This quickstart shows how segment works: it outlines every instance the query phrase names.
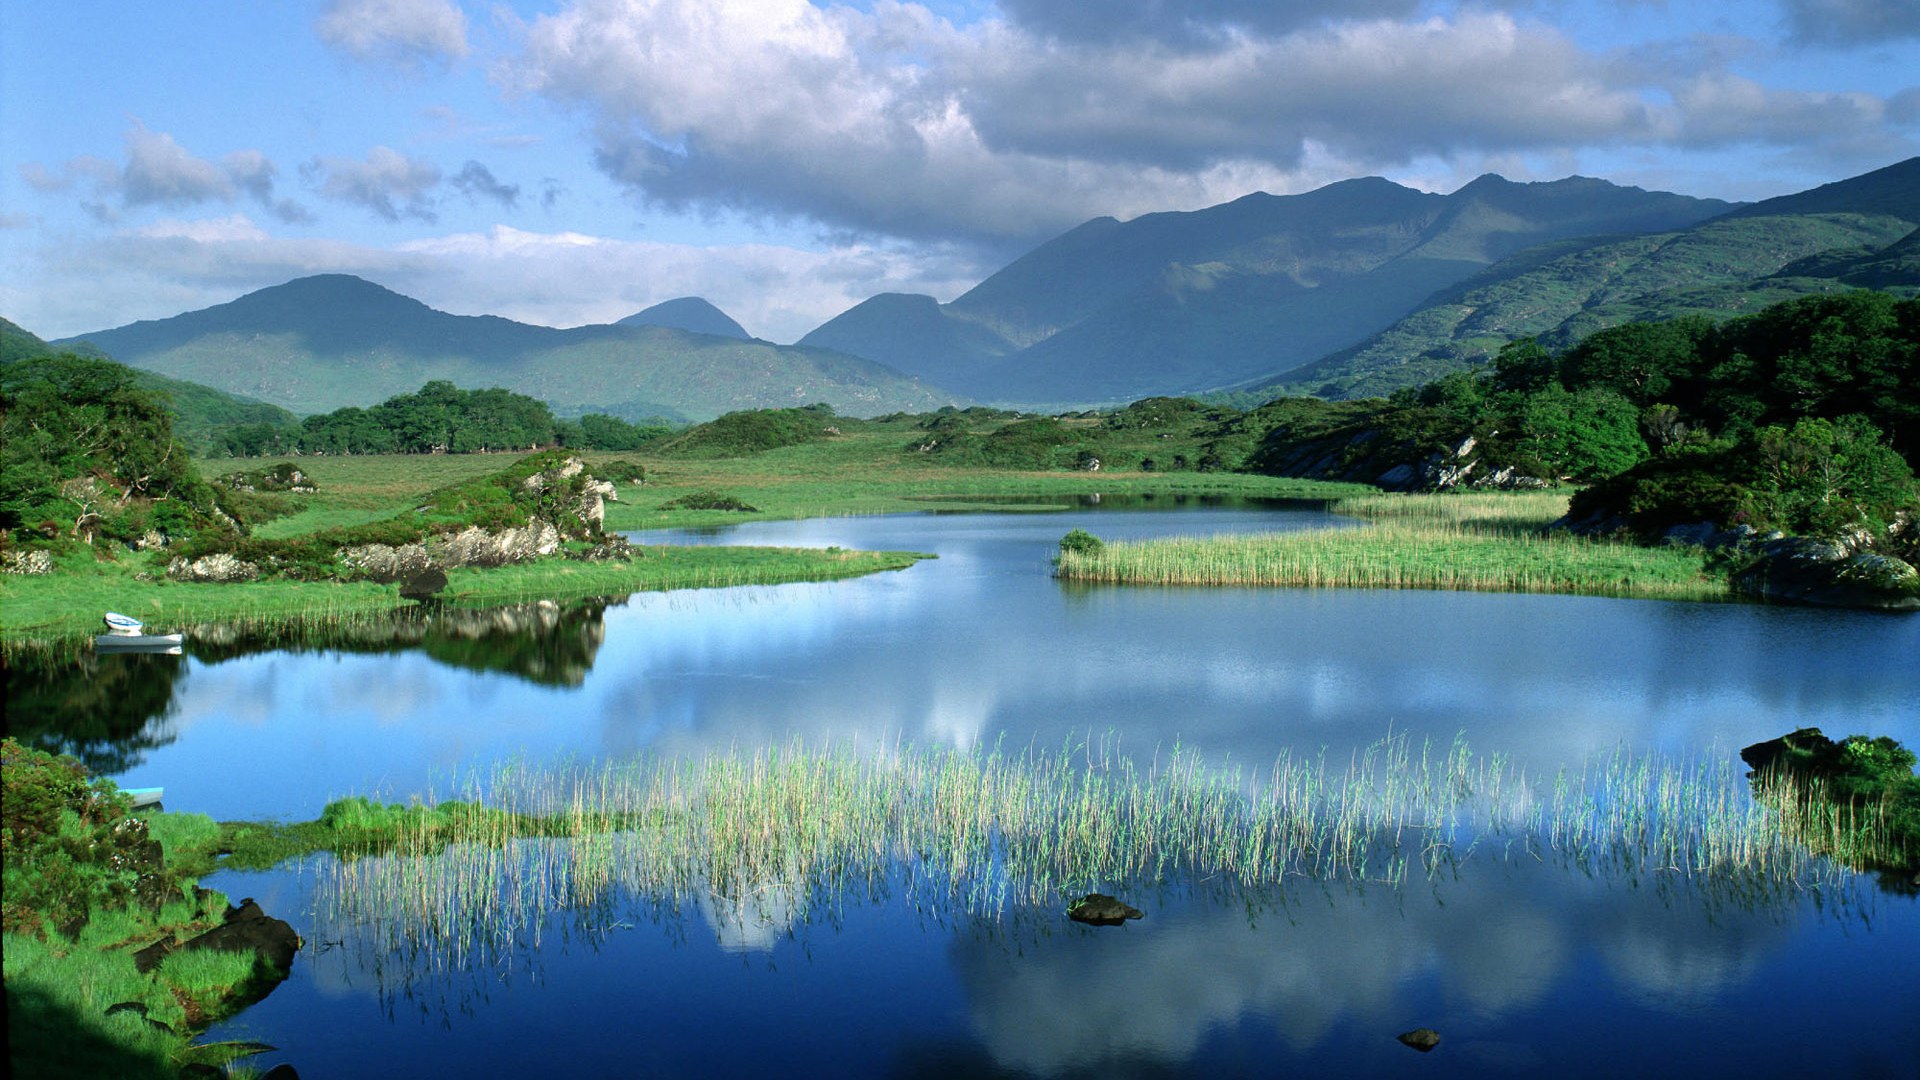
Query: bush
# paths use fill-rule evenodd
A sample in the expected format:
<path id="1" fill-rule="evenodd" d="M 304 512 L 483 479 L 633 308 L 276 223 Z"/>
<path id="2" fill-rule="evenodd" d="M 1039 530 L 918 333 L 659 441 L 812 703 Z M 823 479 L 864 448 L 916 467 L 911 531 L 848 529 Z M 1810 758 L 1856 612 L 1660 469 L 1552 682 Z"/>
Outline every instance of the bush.
<path id="1" fill-rule="evenodd" d="M 1085 555 L 1098 555 L 1105 550 L 1105 542 L 1098 537 L 1083 530 L 1076 528 L 1063 536 L 1058 545 L 1062 553 L 1068 552 Z"/>
<path id="2" fill-rule="evenodd" d="M 757 513 L 758 509 L 730 495 L 712 490 L 699 490 L 662 504 L 660 509 L 712 510 Z"/>

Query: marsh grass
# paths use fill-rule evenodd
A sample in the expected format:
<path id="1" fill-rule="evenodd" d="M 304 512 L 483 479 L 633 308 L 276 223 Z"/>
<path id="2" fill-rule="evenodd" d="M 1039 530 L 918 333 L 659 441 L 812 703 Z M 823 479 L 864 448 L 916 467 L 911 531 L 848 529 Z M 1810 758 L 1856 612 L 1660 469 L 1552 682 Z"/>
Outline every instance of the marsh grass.
<path id="1" fill-rule="evenodd" d="M 462 801 L 395 818 L 379 853 L 327 862 L 318 907 L 327 937 L 355 938 L 420 963 L 461 967 L 537 943 L 550 913 L 607 910 L 617 897 L 676 912 L 697 908 L 775 924 L 849 895 L 890 896 L 925 911 L 975 918 L 1060 906 L 1081 891 L 1174 883 L 1252 893 L 1309 881 L 1398 888 L 1452 874 L 1467 859 L 1542 861 L 1720 903 L 1790 902 L 1807 895 L 1830 897 L 1853 889 L 1853 875 L 1815 852 L 1872 854 L 1890 841 L 1871 819 L 1838 821 L 1813 792 L 1755 801 L 1732 765 L 1675 763 L 1623 753 L 1537 783 L 1500 758 L 1473 754 L 1462 739 L 1444 748 L 1393 736 L 1341 763 L 1281 757 L 1265 770 L 1214 769 L 1180 749 L 1143 764 L 1095 745 L 1015 754 L 891 747 L 780 747 L 676 761 L 648 759 L 602 766 L 508 766 L 469 782 Z"/>
<path id="2" fill-rule="evenodd" d="M 1331 510 L 1363 519 L 1360 526 L 1269 533 L 1111 543 L 1102 550 L 1062 550 L 1057 563 L 1057 576 L 1068 580 L 1135 585 L 1402 588 L 1552 593 L 1686 600 L 1726 599 L 1726 584 L 1708 574 L 1700 552 L 1682 548 L 1653 548 L 1544 530 L 1565 511 L 1566 495 L 1543 492 L 1368 496 L 1338 500 Z"/>

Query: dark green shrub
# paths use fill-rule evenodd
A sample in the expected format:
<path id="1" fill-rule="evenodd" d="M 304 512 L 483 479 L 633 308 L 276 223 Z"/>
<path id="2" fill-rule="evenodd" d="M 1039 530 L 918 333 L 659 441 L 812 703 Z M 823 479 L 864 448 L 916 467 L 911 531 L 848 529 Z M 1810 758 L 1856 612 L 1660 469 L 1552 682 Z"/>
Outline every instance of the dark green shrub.
<path id="1" fill-rule="evenodd" d="M 1085 555 L 1097 555 L 1104 551 L 1106 543 L 1098 537 L 1081 529 L 1076 528 L 1063 536 L 1059 543 L 1059 548 L 1063 553 L 1068 552 Z"/>
<path id="2" fill-rule="evenodd" d="M 699 490 L 661 504 L 661 509 L 712 510 L 757 513 L 758 509 L 734 497 L 721 492 L 710 490 Z"/>

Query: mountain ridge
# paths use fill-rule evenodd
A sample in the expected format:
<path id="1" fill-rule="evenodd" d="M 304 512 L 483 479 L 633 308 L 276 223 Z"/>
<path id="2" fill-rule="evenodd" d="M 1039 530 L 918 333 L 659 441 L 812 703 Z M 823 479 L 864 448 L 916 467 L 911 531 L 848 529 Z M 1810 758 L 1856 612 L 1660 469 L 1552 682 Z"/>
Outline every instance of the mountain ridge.
<path id="1" fill-rule="evenodd" d="M 820 350 L 634 323 L 554 329 L 491 316 L 455 316 L 353 275 L 311 275 L 252 292 L 221 305 L 55 341 L 59 347 L 89 347 L 124 363 L 306 413 L 373 404 L 440 378 L 471 388 L 496 385 L 540 398 L 564 413 L 643 401 L 697 419 L 739 409 L 826 403 L 853 415 L 939 407 L 962 400 L 869 360 Z"/>

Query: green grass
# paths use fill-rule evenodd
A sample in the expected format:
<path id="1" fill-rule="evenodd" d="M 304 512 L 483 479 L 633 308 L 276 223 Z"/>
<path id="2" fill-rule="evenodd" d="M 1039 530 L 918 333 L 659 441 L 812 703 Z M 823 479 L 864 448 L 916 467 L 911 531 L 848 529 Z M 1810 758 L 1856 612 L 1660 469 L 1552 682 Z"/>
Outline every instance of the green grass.
<path id="1" fill-rule="evenodd" d="M 1566 495 L 1546 492 L 1521 494 L 1376 495 L 1335 501 L 1332 510 L 1366 519 L 1362 526 L 1277 533 L 1125 542 L 1061 552 L 1056 571 L 1062 579 L 1099 583 L 1170 585 L 1403 588 L 1560 593 L 1660 599 L 1707 600 L 1728 598 L 1727 583 L 1710 573 L 1698 549 L 1648 547 L 1545 531 L 1544 526 L 1565 513 Z"/>
<path id="2" fill-rule="evenodd" d="M 791 746 L 713 754 L 697 760 L 644 759 L 598 767 L 509 765 L 471 782 L 460 803 L 441 812 L 386 813 L 392 840 L 377 853 L 323 863 L 317 934 L 458 966 L 535 939 L 548 914 L 635 900 L 675 912 L 714 902 L 746 910 L 770 895 L 823 903 L 850 891 L 991 919 L 1013 910 L 1053 910 L 1080 892 L 1172 883 L 1258 891 L 1310 880 L 1402 888 L 1452 873 L 1466 857 L 1556 862 L 1577 873 L 1653 883 L 1713 900 L 1792 903 L 1811 896 L 1833 899 L 1853 888 L 1854 876 L 1815 854 L 1867 858 L 1894 842 L 1880 821 L 1835 821 L 1828 804 L 1813 796 L 1753 800 L 1732 762 L 1677 762 L 1619 753 L 1578 770 L 1535 779 L 1458 741 L 1443 747 L 1387 738 L 1344 763 L 1282 757 L 1264 770 L 1211 769 L 1179 749 L 1145 764 L 1090 746 L 1006 754 L 884 746 Z"/>
<path id="3" fill-rule="evenodd" d="M 0 636 L 19 639 L 86 635 L 98 632 L 101 612 L 114 609 L 143 619 L 155 633 L 209 622 L 287 619 L 322 621 L 402 606 L 397 586 L 366 582 L 264 580 L 239 584 L 184 583 L 167 580 L 134 555 L 113 562 L 97 562 L 84 552 L 66 558 L 57 574 L 29 577 L 10 575 L 0 581 Z M 658 590 L 837 579 L 909 566 L 923 556 L 914 553 L 720 547 L 648 547 L 632 562 L 578 562 L 557 558 L 493 569 L 456 568 L 442 599 L 457 603 L 549 598 L 557 600 Z"/>

